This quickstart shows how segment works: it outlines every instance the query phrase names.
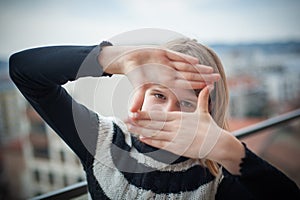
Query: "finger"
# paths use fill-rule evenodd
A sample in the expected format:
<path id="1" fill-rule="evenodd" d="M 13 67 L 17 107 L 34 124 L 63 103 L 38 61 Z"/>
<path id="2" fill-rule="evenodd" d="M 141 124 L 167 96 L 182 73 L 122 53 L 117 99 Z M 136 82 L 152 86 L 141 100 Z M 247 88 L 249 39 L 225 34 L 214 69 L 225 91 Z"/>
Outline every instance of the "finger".
<path id="1" fill-rule="evenodd" d="M 198 64 L 199 62 L 199 60 L 197 58 L 193 57 L 192 56 L 177 52 L 170 50 L 166 50 L 166 55 L 170 60 L 175 61 L 179 61 L 192 64 Z"/>
<path id="2" fill-rule="evenodd" d="M 201 91 L 198 97 L 198 110 L 202 112 L 208 113 L 209 112 L 208 109 L 209 93 L 210 93 L 209 90 L 213 87 L 211 86 L 207 86 L 202 90 Z"/>
<path id="3" fill-rule="evenodd" d="M 191 72 L 202 73 L 213 73 L 213 68 L 209 66 L 201 65 L 200 64 L 192 65 L 191 64 L 182 62 L 175 61 L 171 63 L 173 63 L 173 66 L 176 70 L 181 71 Z"/>
<path id="4" fill-rule="evenodd" d="M 146 89 L 147 88 L 143 87 L 139 89 L 138 89 L 134 95 L 131 107 L 130 108 L 130 112 L 136 112 L 140 110 L 143 104 L 144 100 L 145 93 Z"/>
<path id="5" fill-rule="evenodd" d="M 141 127 L 146 128 L 157 130 L 162 130 L 165 125 L 166 122 L 164 121 L 155 121 L 151 119 L 146 119 L 148 120 L 134 120 L 135 124 L 136 124 Z"/>
<path id="6" fill-rule="evenodd" d="M 220 74 L 216 73 L 211 73 L 213 74 L 201 74 L 201 75 L 205 82 L 215 82 L 220 80 Z"/>
<path id="7" fill-rule="evenodd" d="M 164 149 L 167 150 L 167 148 L 170 144 L 170 141 L 160 140 L 152 138 L 140 138 L 141 141 L 149 145 L 160 149 Z"/>
<path id="8" fill-rule="evenodd" d="M 207 84 L 205 82 L 201 81 L 190 81 L 182 79 L 177 79 L 177 81 L 176 79 L 172 85 L 172 87 L 176 88 L 189 89 L 189 90 L 194 89 L 200 89 L 204 88 Z"/>
<path id="9" fill-rule="evenodd" d="M 151 119 L 147 120 L 135 120 L 134 123 L 135 124 L 140 127 L 154 130 L 165 131 L 170 131 L 175 127 L 169 124 L 171 123 L 164 121 L 155 121 Z"/>
<path id="10" fill-rule="evenodd" d="M 126 123 L 128 129 L 131 133 L 145 137 L 150 137 L 158 139 L 168 139 L 170 134 L 169 132 L 165 131 L 156 130 L 142 127 L 134 125 L 135 124 L 130 124 Z"/>
<path id="11" fill-rule="evenodd" d="M 171 121 L 177 118 L 179 113 L 175 112 L 169 112 L 155 111 L 148 112 L 144 111 L 139 111 L 141 112 L 138 112 L 134 118 L 134 119 L 139 120 L 151 120 L 167 122 L 167 121 Z"/>
<path id="12" fill-rule="evenodd" d="M 180 79 L 190 80 L 195 81 L 205 81 L 214 82 L 219 80 L 220 79 L 220 75 L 218 73 L 204 74 L 197 73 L 191 72 L 178 72 L 177 74 L 177 78 Z"/>
<path id="13" fill-rule="evenodd" d="M 172 87 L 186 89 L 201 89 L 205 87 L 206 85 L 210 85 L 220 80 L 220 75 L 218 74 L 214 74 L 210 75 L 202 75 L 203 79 L 204 80 L 199 80 L 197 81 L 193 80 L 189 80 L 182 78 L 178 78 L 172 82 Z"/>
<path id="14" fill-rule="evenodd" d="M 171 140 L 164 140 L 153 138 L 140 138 L 141 141 L 149 145 L 157 148 L 166 150 L 180 156 L 184 156 L 187 150 L 187 147 L 181 147 L 176 144 L 177 143 Z"/>

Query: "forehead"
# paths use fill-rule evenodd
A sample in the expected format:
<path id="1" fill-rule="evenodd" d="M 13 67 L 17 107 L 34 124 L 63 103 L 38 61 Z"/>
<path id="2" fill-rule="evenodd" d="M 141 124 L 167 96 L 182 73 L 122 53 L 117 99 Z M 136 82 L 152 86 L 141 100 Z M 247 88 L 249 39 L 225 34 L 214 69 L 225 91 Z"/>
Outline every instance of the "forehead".
<path id="1" fill-rule="evenodd" d="M 194 90 L 189 89 L 185 89 L 177 88 L 167 87 L 157 84 L 152 84 L 148 89 L 148 91 L 158 90 L 162 92 L 172 93 L 174 95 L 178 98 L 182 99 L 185 98 L 192 100 L 197 100 L 197 95 Z"/>

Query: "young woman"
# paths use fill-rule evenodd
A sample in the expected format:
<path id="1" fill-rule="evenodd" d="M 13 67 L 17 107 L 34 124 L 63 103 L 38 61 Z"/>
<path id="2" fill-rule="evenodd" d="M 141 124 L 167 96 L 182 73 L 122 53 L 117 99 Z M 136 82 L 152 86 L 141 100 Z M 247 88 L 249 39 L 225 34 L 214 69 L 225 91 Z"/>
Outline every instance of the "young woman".
<path id="1" fill-rule="evenodd" d="M 178 39 L 164 45 L 163 48 L 145 47 L 112 46 L 107 42 L 103 42 L 98 46 L 67 46 L 45 47 L 26 50 L 10 56 L 10 76 L 25 97 L 43 118 L 72 149 L 81 160 L 86 174 L 90 196 L 94 199 L 282 199 L 299 199 L 299 188 L 282 173 L 254 154 L 228 131 L 225 118 L 228 101 L 226 79 L 222 65 L 216 54 L 210 49 L 193 40 L 185 39 Z M 68 81 L 73 81 L 84 76 L 109 76 L 115 74 L 125 74 L 137 90 L 131 109 L 132 115 L 124 121 L 111 117 L 105 117 L 90 110 L 75 101 L 61 86 Z"/>

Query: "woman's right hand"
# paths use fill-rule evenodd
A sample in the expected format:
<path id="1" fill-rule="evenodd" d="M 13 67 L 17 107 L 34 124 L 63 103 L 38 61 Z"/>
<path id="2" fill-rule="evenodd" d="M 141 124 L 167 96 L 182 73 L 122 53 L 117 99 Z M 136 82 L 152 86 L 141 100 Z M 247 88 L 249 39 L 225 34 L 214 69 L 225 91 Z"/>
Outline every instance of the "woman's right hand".
<path id="1" fill-rule="evenodd" d="M 198 64 L 198 59 L 194 57 L 173 51 L 152 46 L 150 47 L 143 46 L 139 47 L 127 46 L 107 46 L 109 47 L 104 47 L 99 57 L 99 62 L 105 72 L 112 74 L 122 74 L 126 75 L 137 92 L 133 101 L 133 104 L 130 110 L 132 112 L 136 112 L 141 108 L 144 98 L 144 94 L 149 84 L 160 84 L 166 87 L 189 89 L 201 89 L 210 84 L 219 80 L 219 74 L 213 72 L 213 68 L 211 67 Z"/>

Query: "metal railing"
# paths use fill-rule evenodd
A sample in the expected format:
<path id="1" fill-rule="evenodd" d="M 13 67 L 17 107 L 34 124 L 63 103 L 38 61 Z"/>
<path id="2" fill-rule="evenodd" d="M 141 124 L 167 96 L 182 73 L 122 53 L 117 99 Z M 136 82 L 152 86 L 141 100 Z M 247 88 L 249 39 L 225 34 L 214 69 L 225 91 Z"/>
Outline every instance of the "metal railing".
<path id="1" fill-rule="evenodd" d="M 240 139 L 254 134 L 266 129 L 286 123 L 292 120 L 300 117 L 300 109 L 296 109 L 296 110 L 274 117 L 253 125 L 247 127 L 233 132 L 233 133 L 236 137 Z M 87 183 L 88 182 L 84 181 L 79 183 L 51 192 L 32 198 L 31 200 L 63 200 L 70 199 L 78 197 L 87 193 Z"/>
<path id="2" fill-rule="evenodd" d="M 77 183 L 66 187 L 55 191 L 51 192 L 32 198 L 31 200 L 65 200 L 75 198 L 79 196 L 87 193 L 87 183 L 86 181 L 82 181 L 82 182 Z"/>

